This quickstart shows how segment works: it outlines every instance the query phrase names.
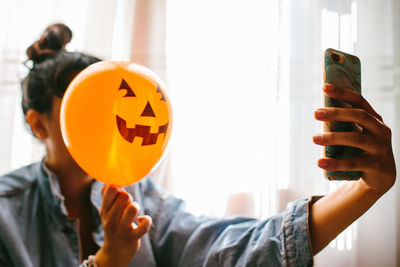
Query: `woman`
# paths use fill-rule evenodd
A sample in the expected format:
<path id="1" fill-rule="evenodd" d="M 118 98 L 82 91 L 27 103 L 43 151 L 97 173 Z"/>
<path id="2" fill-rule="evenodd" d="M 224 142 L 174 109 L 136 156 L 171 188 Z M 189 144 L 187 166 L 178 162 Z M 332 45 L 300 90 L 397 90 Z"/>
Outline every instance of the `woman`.
<path id="1" fill-rule="evenodd" d="M 71 38 L 62 37 L 69 31 L 65 25 L 51 25 L 35 46 L 34 66 L 23 83 L 23 108 L 26 120 L 35 136 L 44 142 L 47 156 L 41 161 L 0 177 L 0 266 L 75 266 L 86 258 L 85 265 L 95 263 L 99 266 L 272 266 L 278 265 L 297 266 L 312 266 L 314 256 L 343 230 L 359 217 L 394 185 L 396 173 L 392 150 L 390 129 L 383 123 L 381 118 L 361 95 L 351 91 L 327 85 L 323 91 L 328 95 L 352 104 L 353 109 L 322 108 L 315 112 L 316 119 L 322 121 L 342 120 L 355 122 L 364 129 L 359 133 L 325 133 L 314 136 L 314 142 L 319 145 L 348 145 L 362 148 L 364 152 L 360 157 L 348 160 L 320 159 L 317 165 L 326 170 L 363 170 L 363 176 L 360 180 L 346 183 L 336 191 L 321 198 L 302 199 L 290 204 L 284 213 L 265 220 L 237 217 L 223 219 L 199 218 L 185 212 L 183 202 L 169 195 L 147 178 L 134 185 L 123 188 L 104 186 L 87 175 L 74 161 L 69 154 L 61 137 L 59 122 L 60 102 L 67 86 L 77 73 L 99 59 L 79 53 L 69 53 L 62 50 Z M 52 36 L 60 45 L 55 45 L 47 36 Z"/>

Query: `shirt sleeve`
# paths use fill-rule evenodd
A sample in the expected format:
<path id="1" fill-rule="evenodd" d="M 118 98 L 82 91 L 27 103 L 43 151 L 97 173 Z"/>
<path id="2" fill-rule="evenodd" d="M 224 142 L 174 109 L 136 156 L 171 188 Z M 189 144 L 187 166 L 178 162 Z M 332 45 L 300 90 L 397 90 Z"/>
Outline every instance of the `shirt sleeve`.
<path id="1" fill-rule="evenodd" d="M 308 228 L 309 206 L 313 199 L 303 199 L 290 203 L 283 213 L 265 220 L 243 217 L 231 217 L 219 219 L 204 217 L 196 217 L 185 211 L 184 201 L 167 195 L 154 185 L 149 185 L 144 194 L 144 203 L 145 213 L 153 217 L 153 227 L 149 233 L 157 263 L 163 266 L 313 266 L 313 260 Z"/>

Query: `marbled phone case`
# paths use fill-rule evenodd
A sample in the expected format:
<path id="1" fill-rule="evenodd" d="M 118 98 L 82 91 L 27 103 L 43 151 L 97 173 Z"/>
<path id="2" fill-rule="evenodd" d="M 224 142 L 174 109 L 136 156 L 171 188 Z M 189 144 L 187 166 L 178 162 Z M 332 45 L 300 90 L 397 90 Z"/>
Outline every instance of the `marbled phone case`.
<path id="1" fill-rule="evenodd" d="M 329 48 L 325 51 L 324 62 L 324 83 L 329 83 L 339 87 L 350 89 L 359 93 L 361 93 L 361 66 L 359 58 L 353 55 Z M 338 145 L 325 146 L 324 153 L 325 156 L 337 159 L 343 159 L 357 157 L 363 150 L 353 147 Z M 357 131 L 359 127 L 355 123 L 334 121 L 332 122 L 325 122 L 323 127 L 325 132 L 346 132 Z M 325 174 L 326 178 L 330 180 L 356 180 L 361 177 L 361 171 L 326 171 Z M 328 107 L 350 107 L 352 106 L 339 100 L 331 98 L 324 94 L 324 105 Z"/>

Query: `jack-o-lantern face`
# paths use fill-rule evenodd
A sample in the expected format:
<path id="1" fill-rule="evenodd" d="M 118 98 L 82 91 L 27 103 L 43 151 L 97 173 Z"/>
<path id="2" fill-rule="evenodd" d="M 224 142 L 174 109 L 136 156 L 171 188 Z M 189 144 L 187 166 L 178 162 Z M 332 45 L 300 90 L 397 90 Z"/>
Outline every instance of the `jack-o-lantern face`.
<path id="1" fill-rule="evenodd" d="M 150 132 L 152 126 L 140 124 L 136 124 L 134 128 L 128 128 L 126 121 L 118 115 L 116 115 L 116 118 L 118 129 L 122 137 L 128 142 L 132 143 L 135 137 L 141 137 L 142 141 L 141 146 L 149 145 L 153 145 L 157 143 L 158 136 L 161 134 L 166 134 L 168 127 L 168 120 L 165 124 L 158 126 L 158 131 L 154 133 Z M 126 90 L 126 94 L 122 97 L 137 97 L 131 88 L 123 78 L 119 87 L 119 90 Z M 147 101 L 146 105 L 139 117 L 150 117 L 157 118 L 149 101 Z M 166 101 L 165 97 L 158 84 L 157 87 L 157 92 L 161 94 L 160 101 Z"/>
<path id="2" fill-rule="evenodd" d="M 156 166 L 163 154 L 169 141 L 172 124 L 172 116 L 171 105 L 161 80 L 147 69 L 141 66 L 127 62 L 116 62 L 104 61 L 92 65 L 80 73 L 72 82 L 68 88 L 63 99 L 60 116 L 61 129 L 64 140 L 71 155 L 81 168 L 94 178 L 108 184 L 127 185 L 135 182 L 143 178 Z"/>

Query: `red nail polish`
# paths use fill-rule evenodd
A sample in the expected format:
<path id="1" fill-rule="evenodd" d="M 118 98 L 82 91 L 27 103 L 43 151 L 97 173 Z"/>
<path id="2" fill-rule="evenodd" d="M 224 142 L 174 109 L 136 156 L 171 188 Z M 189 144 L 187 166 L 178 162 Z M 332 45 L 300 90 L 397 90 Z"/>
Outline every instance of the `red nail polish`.
<path id="1" fill-rule="evenodd" d="M 316 142 L 320 142 L 322 138 L 322 134 L 317 134 L 313 136 L 313 141 Z"/>
<path id="2" fill-rule="evenodd" d="M 328 162 L 324 160 L 320 160 L 319 162 L 318 160 L 318 166 L 321 167 L 327 167 L 328 166 Z"/>
<path id="3" fill-rule="evenodd" d="M 336 89 L 335 88 L 334 86 L 330 84 L 326 84 L 325 86 L 325 90 L 328 91 L 332 92 Z"/>
<path id="4" fill-rule="evenodd" d="M 326 115 L 326 110 L 322 109 L 318 109 L 320 110 L 316 110 L 315 113 L 316 118 L 324 118 Z"/>

